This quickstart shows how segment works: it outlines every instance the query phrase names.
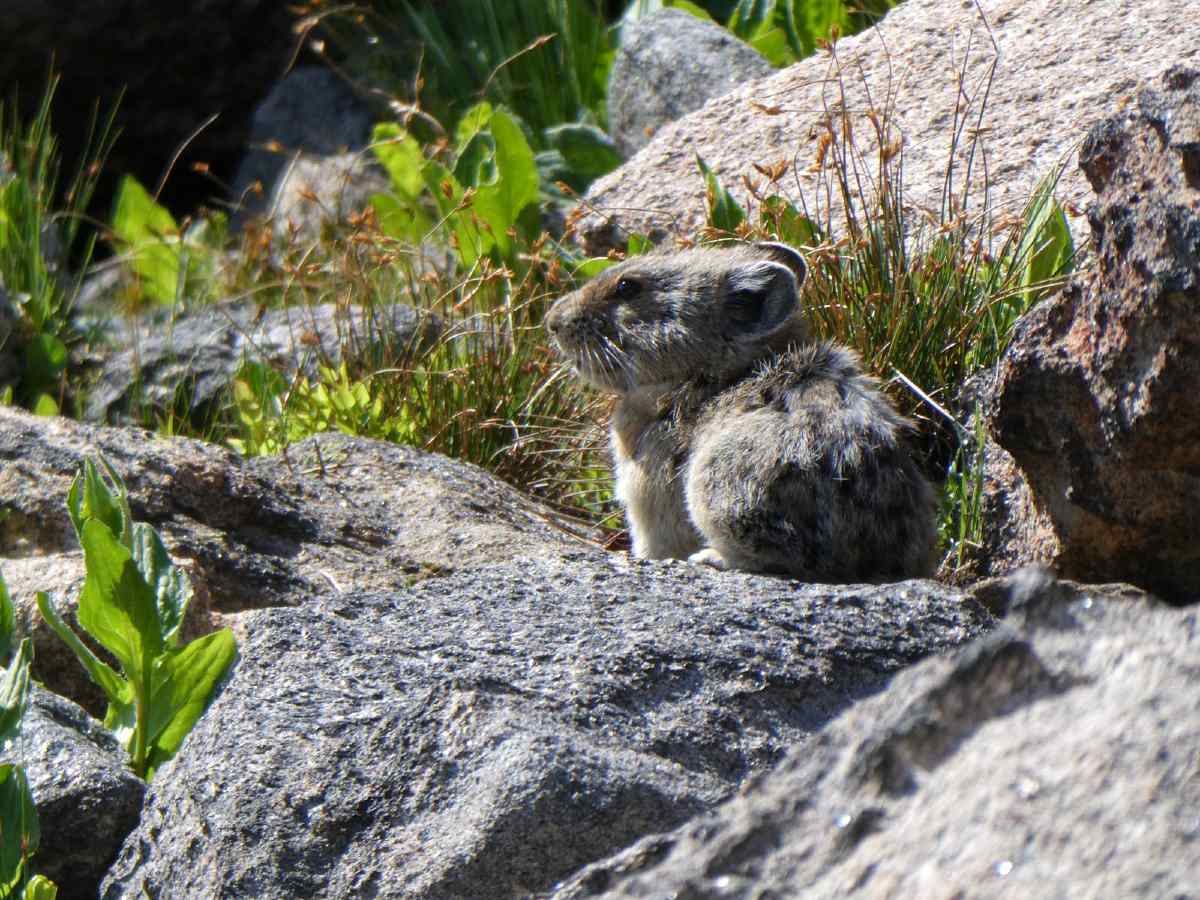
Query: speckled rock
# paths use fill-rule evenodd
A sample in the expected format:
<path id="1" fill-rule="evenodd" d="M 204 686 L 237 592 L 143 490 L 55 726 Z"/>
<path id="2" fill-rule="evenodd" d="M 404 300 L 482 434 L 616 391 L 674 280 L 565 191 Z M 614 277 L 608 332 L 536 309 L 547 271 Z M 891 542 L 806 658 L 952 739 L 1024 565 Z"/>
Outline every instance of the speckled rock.
<path id="1" fill-rule="evenodd" d="M 1200 838 L 1200 780 L 1195 769 L 1200 723 L 1194 688 L 1200 653 L 1197 611 L 1164 609 L 1133 590 L 1053 584 L 1038 573 L 1023 573 L 1013 586 L 1017 607 L 1006 623 L 955 654 L 930 660 L 899 674 L 884 693 L 862 702 L 793 752 L 776 769 L 750 781 L 736 799 L 674 831 L 648 837 L 615 857 L 586 868 L 551 895 L 557 900 L 587 898 L 738 898 L 1085 897 L 1159 898 L 1196 896 L 1196 845 Z"/>
<path id="2" fill-rule="evenodd" d="M 694 158 L 700 154 L 740 201 L 748 198 L 743 176 L 763 187 L 764 177 L 754 166 L 788 165 L 776 191 L 824 216 L 826 197 L 817 187 L 830 173 L 814 169 L 827 118 L 845 107 L 865 165 L 863 177 L 867 182 L 878 153 L 868 112 L 886 110 L 893 126 L 882 143 L 903 139 L 906 202 L 914 209 L 939 211 L 957 110 L 960 128 L 981 129 L 968 208 L 978 210 L 984 196 L 983 158 L 989 199 L 996 213 L 1020 211 L 1038 180 L 1060 163 L 1069 163 L 1085 130 L 1132 96 L 1140 81 L 1158 76 L 1172 64 L 1200 64 L 1200 32 L 1183 24 L 1187 17 L 1177 0 L 1138 0 L 1134 16 L 1127 0 L 986 0 L 952 3 L 941 0 L 905 0 L 875 28 L 837 42 L 836 57 L 822 52 L 773 76 L 749 82 L 664 128 L 629 163 L 594 183 L 586 197 L 591 212 L 579 222 L 581 241 L 594 253 L 622 243 L 629 232 L 690 235 L 705 219 L 705 188 Z M 1082 176 L 1069 165 L 1059 189 L 1078 245 L 1088 237 L 1082 211 L 1092 194 Z M 961 136 L 954 185 L 960 196 L 971 142 Z M 839 222 L 835 201 L 832 222 Z"/>
<path id="3" fill-rule="evenodd" d="M 24 764 L 39 815 L 41 838 L 34 869 L 56 883 L 60 900 L 90 900 L 96 896 L 97 886 L 127 835 L 136 827 L 146 785 L 128 769 L 125 752 L 111 735 L 75 704 L 34 686 L 20 736 L 13 746 L 12 760 Z"/>
<path id="4" fill-rule="evenodd" d="M 408 590 L 377 595 L 324 593 L 304 607 L 257 611 L 239 616 L 241 658 L 231 680 L 176 758 L 158 772 L 137 828 L 103 886 L 101 897 L 341 897 L 497 898 L 529 895 L 643 834 L 674 826 L 729 796 L 747 777 L 764 771 L 853 701 L 879 689 L 895 671 L 920 657 L 956 646 L 990 625 L 990 615 L 961 594 L 929 582 L 831 588 L 670 563 L 646 562 L 579 552 L 554 559 L 519 559 L 427 580 Z"/>
<path id="5" fill-rule="evenodd" d="M 1178 602 L 1193 603 L 1200 595 L 1200 547 L 1196 540 L 1200 490 L 1200 239 L 1200 69 L 1174 68 L 1139 94 L 1136 104 L 1093 127 L 1080 149 L 1080 165 L 1098 194 L 1089 211 L 1097 265 L 1056 297 L 1044 301 L 1020 321 L 1000 367 L 990 416 L 994 435 L 1022 470 L 1030 488 L 1036 516 L 1053 525 L 1000 536 L 991 552 L 1050 563 L 1066 576 L 1087 581 L 1128 580 Z"/>
<path id="6" fill-rule="evenodd" d="M 35 673 L 55 689 L 98 713 L 103 709 L 97 692 L 66 648 L 43 625 L 33 606 L 33 592 L 46 589 L 68 614 L 74 606 L 82 574 L 77 542 L 64 502 L 84 454 L 103 453 L 128 482 L 134 517 L 157 527 L 173 556 L 190 573 L 196 592 L 185 632 L 203 634 L 220 624 L 221 616 L 246 609 L 303 604 L 328 591 L 392 590 L 433 574 L 506 560 L 513 555 L 552 556 L 574 548 L 599 553 L 558 525 L 555 515 L 477 467 L 406 447 L 327 433 L 290 447 L 287 455 L 246 460 L 226 450 L 196 441 L 156 437 L 135 429 L 102 428 L 38 417 L 0 406 L 0 566 L 11 586 L 21 622 L 32 629 L 36 648 Z"/>
<path id="7" fill-rule="evenodd" d="M 714 22 L 706 21 L 679 9 L 664 8 L 625 28 L 608 83 L 607 105 L 609 131 L 621 155 L 628 157 L 646 145 L 660 127 L 747 81 L 769 75 L 774 69 L 760 53 Z"/>

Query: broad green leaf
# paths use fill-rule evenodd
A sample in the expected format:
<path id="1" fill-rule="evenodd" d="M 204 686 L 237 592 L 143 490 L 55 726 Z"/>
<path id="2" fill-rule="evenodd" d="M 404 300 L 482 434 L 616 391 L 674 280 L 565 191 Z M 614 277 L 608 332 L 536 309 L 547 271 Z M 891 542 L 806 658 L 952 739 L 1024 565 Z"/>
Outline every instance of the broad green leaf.
<path id="1" fill-rule="evenodd" d="M 143 579 L 127 548 L 119 542 L 108 527 L 95 518 L 84 521 L 81 540 L 85 556 L 86 578 L 77 613 L 79 624 L 117 659 L 125 673 L 134 684 L 145 683 L 152 659 L 164 649 L 155 595 Z"/>
<path id="2" fill-rule="evenodd" d="M 420 145 L 413 136 L 394 123 L 384 123 L 374 126 L 371 148 L 389 176 L 394 191 L 403 198 L 415 200 L 421 196 L 424 186 L 422 171 L 426 161 Z"/>
<path id="3" fill-rule="evenodd" d="M 733 197 L 725 190 L 716 174 L 708 166 L 697 153 L 696 161 L 705 181 L 708 210 L 708 223 L 716 228 L 731 232 L 745 220 L 745 212 Z"/>
<path id="4" fill-rule="evenodd" d="M 375 194 L 370 198 L 380 229 L 388 236 L 418 245 L 433 231 L 433 223 L 422 207 L 418 199 L 402 198 L 392 194 Z"/>
<path id="5" fill-rule="evenodd" d="M 437 205 L 446 227 L 453 236 L 463 267 L 470 268 L 475 264 L 479 257 L 488 254 L 495 245 L 494 238 L 474 223 L 470 206 L 458 209 L 464 197 L 464 190 L 452 173 L 437 161 L 430 161 L 423 170 L 428 188 Z"/>
<path id="6" fill-rule="evenodd" d="M 487 129 L 494 112 L 492 105 L 487 101 L 481 101 L 468 109 L 460 118 L 455 128 L 454 143 L 456 155 L 461 155 L 464 148 L 481 132 Z"/>
<path id="7" fill-rule="evenodd" d="M 7 587 L 2 574 L 0 574 L 0 662 L 6 661 L 12 651 L 13 640 L 15 633 L 15 613 Z"/>
<path id="8" fill-rule="evenodd" d="M 165 644 L 172 647 L 178 643 L 178 632 L 193 596 L 192 586 L 186 572 L 173 564 L 157 532 L 146 523 L 135 523 L 133 527 L 132 558 L 144 582 L 154 592 L 160 633 Z"/>
<path id="9" fill-rule="evenodd" d="M 57 887 L 52 881 L 41 875 L 36 875 L 27 883 L 23 896 L 23 900 L 57 900 Z"/>
<path id="10" fill-rule="evenodd" d="M 774 14 L 775 0 L 740 0 L 731 14 L 726 26 L 728 30 L 744 40 L 748 40 L 760 31 L 770 27 Z"/>
<path id="11" fill-rule="evenodd" d="M 815 223 L 805 216 L 783 197 L 776 195 L 767 198 L 761 206 L 760 220 L 771 229 L 777 239 L 793 247 L 812 246 L 820 242 L 820 232 Z"/>
<path id="12" fill-rule="evenodd" d="M 573 275 L 580 280 L 586 280 L 591 278 L 615 264 L 615 261 L 606 257 L 594 257 L 586 260 L 579 264 L 573 271 Z"/>
<path id="13" fill-rule="evenodd" d="M 611 138 L 602 130 L 592 124 L 572 123 L 547 128 L 543 133 L 549 145 L 560 152 L 570 172 L 580 180 L 580 184 L 572 183 L 572 187 L 582 190 L 593 180 L 615 169 L 622 161 Z"/>
<path id="14" fill-rule="evenodd" d="M 9 897 L 23 879 L 28 858 L 35 852 L 40 841 L 40 830 L 37 812 L 23 767 L 8 764 L 0 765 L 0 834 L 3 838 L 0 842 L 0 896 Z"/>
<path id="15" fill-rule="evenodd" d="M 28 701 L 30 685 L 29 678 L 29 669 L 33 655 L 32 643 L 28 637 L 21 641 L 18 650 L 0 677 L 0 744 L 13 738 L 19 733 L 20 726 Z"/>
<path id="16" fill-rule="evenodd" d="M 106 663 L 98 658 L 78 637 L 60 616 L 45 592 L 37 592 L 36 599 L 38 608 L 47 625 L 70 647 L 92 680 L 103 690 L 110 705 L 110 712 L 114 705 L 129 705 L 132 701 L 132 690 L 130 685 Z"/>
<path id="17" fill-rule="evenodd" d="M 494 139 L 490 133 L 484 132 L 476 134 L 466 143 L 457 157 L 453 171 L 456 179 L 465 187 L 473 187 L 494 182 L 497 177 Z"/>
<path id="18" fill-rule="evenodd" d="M 168 210 L 157 203 L 133 176 L 126 175 L 120 183 L 112 223 L 113 231 L 117 239 L 132 257 L 134 270 L 142 280 L 143 288 L 147 296 L 160 303 L 169 304 L 175 301 L 181 275 L 181 240 L 178 226 Z"/>
<path id="19" fill-rule="evenodd" d="M 472 209 L 490 228 L 490 235 L 503 258 L 511 254 L 512 241 L 507 232 L 517 226 L 521 214 L 525 207 L 537 201 L 539 194 L 538 172 L 534 155 L 522 130 L 512 117 L 502 110 L 497 110 L 491 118 L 491 130 L 495 145 L 496 180 L 492 183 L 478 186 Z"/>
<path id="20" fill-rule="evenodd" d="M 154 673 L 155 684 L 149 698 L 148 739 L 153 748 L 150 759 L 152 769 L 173 756 L 211 701 L 214 689 L 237 657 L 237 647 L 232 631 L 227 628 L 194 640 L 181 650 L 170 650 L 156 661 Z M 152 777 L 152 770 L 145 777 Z"/>

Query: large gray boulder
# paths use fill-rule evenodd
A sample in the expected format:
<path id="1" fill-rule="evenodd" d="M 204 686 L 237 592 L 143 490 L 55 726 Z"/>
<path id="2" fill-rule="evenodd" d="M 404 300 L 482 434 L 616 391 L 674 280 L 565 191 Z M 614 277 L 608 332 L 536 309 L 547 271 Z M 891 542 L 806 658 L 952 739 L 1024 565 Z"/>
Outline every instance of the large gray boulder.
<path id="1" fill-rule="evenodd" d="M 477 467 L 411 448 L 333 434 L 320 435 L 290 447 L 286 455 L 247 460 L 221 448 L 193 440 L 157 438 L 136 429 L 100 428 L 0 407 L 0 567 L 11 589 L 24 633 L 32 634 L 36 650 L 34 671 L 47 685 L 100 715 L 104 707 L 98 692 L 65 646 L 42 623 L 32 601 L 35 590 L 46 590 L 69 617 L 76 603 L 83 576 L 82 560 L 64 500 L 84 457 L 101 452 L 125 478 L 135 519 L 152 523 L 161 533 L 174 559 L 189 572 L 197 594 L 183 628 L 189 637 L 213 630 L 229 615 L 247 609 L 304 604 L 328 591 L 392 591 L 434 574 L 506 560 L 514 555 L 555 557 L 566 551 L 601 553 L 568 532 L 557 515 Z"/>
<path id="2" fill-rule="evenodd" d="M 1011 560 L 1034 559 L 1050 563 L 1070 577 L 1087 581 L 1127 580 L 1183 603 L 1200 598 L 1200 549 L 1195 536 L 1200 500 L 1200 243 L 1200 70 L 1179 67 L 1143 90 L 1127 110 L 1094 126 L 1080 149 L 1080 167 L 1097 193 L 1088 211 L 1098 264 L 1060 294 L 1041 303 L 1019 323 L 996 380 L 990 420 L 998 443 L 1009 453 L 1028 481 L 1032 503 L 1024 519 L 1035 526 L 993 535 L 992 554 Z"/>
<path id="3" fill-rule="evenodd" d="M 10 760 L 24 765 L 38 812 L 41 834 L 39 849 L 34 858 L 34 869 L 56 883 L 60 900 L 90 900 L 96 896 L 96 886 L 116 856 L 123 841 L 137 824 L 146 786 L 126 765 L 126 754 L 109 732 L 75 704 L 35 686 Z"/>
<path id="4" fill-rule="evenodd" d="M 1174 63 L 1198 59 L 1200 41 L 1196 28 L 1185 25 L 1178 0 L 1141 0 L 1133 7 L 1122 0 L 1063 0 L 1049 15 L 1044 7 L 1021 0 L 988 0 L 982 3 L 948 3 L 943 0 L 905 0 L 873 28 L 837 42 L 835 56 L 823 51 L 778 73 L 743 85 L 656 132 L 654 139 L 627 164 L 591 185 L 579 225 L 581 241 L 595 254 L 622 243 L 629 233 L 693 235 L 706 218 L 705 185 L 695 163 L 696 153 L 721 175 L 724 184 L 741 202 L 756 208 L 743 179 L 770 193 L 779 193 L 824 219 L 828 206 L 834 226 L 841 226 L 837 197 L 828 196 L 833 154 L 820 150 L 831 137 L 842 139 L 842 110 L 860 153 L 861 184 L 871 185 L 881 148 L 887 154 L 903 141 L 904 197 L 916 221 L 941 209 L 951 146 L 955 147 L 954 193 L 961 201 L 970 158 L 975 163 L 964 209 L 979 212 L 986 194 L 994 214 L 1019 214 L 1039 179 L 1072 157 L 1085 130 L 1131 96 L 1140 81 L 1158 76 Z M 1087 225 L 1082 213 L 1092 193 L 1082 174 L 1068 170 L 1059 186 L 1078 245 L 1087 241 Z M 787 169 L 769 189 L 761 170 L 784 162 Z M 888 124 L 879 142 L 875 138 L 880 121 Z"/>
<path id="5" fill-rule="evenodd" d="M 722 898 L 1081 897 L 1159 898 L 1195 896 L 1200 880 L 1195 846 L 1200 838 L 1200 785 L 1196 765 L 1200 718 L 1194 690 L 1200 647 L 1195 610 L 1170 610 L 1128 590 L 1079 588 L 1027 573 L 1015 583 L 1019 608 L 1007 623 L 957 653 L 925 662 L 896 676 L 886 691 L 859 704 L 717 810 L 669 833 L 648 837 L 621 854 L 584 870 L 553 894 L 555 899 L 654 897 Z"/>
<path id="6" fill-rule="evenodd" d="M 343 79 L 325 67 L 302 66 L 290 72 L 275 85 L 253 113 L 248 151 L 239 165 L 233 181 L 233 194 L 239 205 L 239 216 L 263 211 L 275 191 L 278 178 L 298 155 L 332 156 L 362 150 L 369 138 L 372 121 L 370 108 Z"/>
<path id="7" fill-rule="evenodd" d="M 175 759 L 158 771 L 140 821 L 100 891 L 102 897 L 176 896 L 497 898 L 529 895 L 644 834 L 675 826 L 731 795 L 750 776 L 762 773 L 853 701 L 879 690 L 896 671 L 924 655 L 954 647 L 988 627 L 992 618 L 978 605 L 931 582 L 837 588 L 582 552 L 546 559 L 528 558 L 424 580 L 409 590 L 379 594 L 322 592 L 303 607 L 255 611 L 238 617 L 241 658 L 228 684 Z"/>
<path id="8" fill-rule="evenodd" d="M 607 101 L 609 131 L 620 153 L 627 158 L 645 146 L 660 127 L 749 81 L 772 74 L 772 65 L 757 51 L 720 26 L 678 9 L 664 8 L 625 27 L 609 79 Z"/>
<path id="9" fill-rule="evenodd" d="M 428 348 L 442 330 L 438 318 L 404 304 L 346 308 L 334 303 L 261 309 L 256 304 L 241 302 L 215 305 L 181 313 L 161 310 L 122 326 L 113 352 L 99 355 L 94 383 L 88 389 L 85 414 L 93 422 L 137 425 L 154 414 L 181 408 L 199 419 L 210 413 L 214 404 L 224 399 L 243 363 L 250 361 L 272 366 L 289 378 L 299 371 L 315 376 L 318 363 L 336 365 L 344 359 L 396 359 L 409 350 Z"/>

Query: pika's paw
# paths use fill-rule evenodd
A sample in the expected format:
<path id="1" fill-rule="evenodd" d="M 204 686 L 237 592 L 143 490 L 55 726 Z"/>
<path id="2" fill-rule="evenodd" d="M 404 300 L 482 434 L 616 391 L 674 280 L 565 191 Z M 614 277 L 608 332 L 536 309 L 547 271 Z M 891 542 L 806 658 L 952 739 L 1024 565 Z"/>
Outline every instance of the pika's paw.
<path id="1" fill-rule="evenodd" d="M 701 564 L 708 565 L 720 570 L 727 570 L 729 565 L 725 558 L 714 548 L 707 547 L 690 555 L 689 560 L 690 563 L 699 565 Z"/>

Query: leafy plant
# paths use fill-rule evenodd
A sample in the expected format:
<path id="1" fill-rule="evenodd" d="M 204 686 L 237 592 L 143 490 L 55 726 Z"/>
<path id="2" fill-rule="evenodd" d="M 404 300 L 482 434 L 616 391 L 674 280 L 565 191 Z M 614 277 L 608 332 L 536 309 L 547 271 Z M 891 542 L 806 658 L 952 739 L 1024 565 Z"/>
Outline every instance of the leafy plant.
<path id="1" fill-rule="evenodd" d="M 40 843 L 40 827 L 37 811 L 24 767 L 13 763 L 2 763 L 0 767 L 0 898 L 20 897 L 26 900 L 54 900 L 58 890 L 47 878 L 32 874 L 31 860 Z M 30 693 L 30 668 L 33 656 L 32 642 L 24 637 L 13 654 L 15 622 L 14 610 L 4 580 L 0 575 L 0 658 L 9 660 L 0 678 L 0 745 L 7 751 L 18 736 Z"/>
<path id="2" fill-rule="evenodd" d="M 180 630 L 193 593 L 186 573 L 172 563 L 157 532 L 147 524 L 133 522 L 124 484 L 114 469 L 102 459 L 103 475 L 91 459 L 85 461 L 68 494 L 68 510 L 84 552 L 86 575 L 76 616 L 80 626 L 118 661 L 123 676 L 94 654 L 61 618 L 44 592 L 37 594 L 37 605 L 48 625 L 68 644 L 87 672 L 106 694 L 108 706 L 104 722 L 129 751 L 132 771 L 149 780 L 160 765 L 174 755 L 211 700 L 215 687 L 237 657 L 233 632 L 226 628 L 181 646 Z"/>
<path id="3" fill-rule="evenodd" d="M 758 50 L 776 66 L 786 65 L 813 54 L 820 44 L 833 38 L 857 33 L 880 19 L 899 0 L 867 0 L 850 4 L 844 0 L 739 0 L 727 23 L 728 29 Z"/>
<path id="4" fill-rule="evenodd" d="M 67 345 L 73 338 L 69 316 L 94 248 L 95 232 L 80 230 L 103 163 L 112 144 L 112 118 L 102 121 L 95 115 L 81 166 L 59 197 L 60 160 L 57 142 L 52 132 L 50 111 L 57 81 L 51 79 L 34 119 L 25 126 L 16 116 L 16 103 L 0 103 L 0 283 L 15 302 L 20 315 L 12 339 L 22 349 L 24 366 L 15 396 L 24 406 L 43 414 L 57 414 L 68 357 Z M 72 278 L 62 269 L 68 259 L 73 259 L 78 274 Z"/>
<path id="5" fill-rule="evenodd" d="M 117 246 L 128 256 L 130 265 L 137 278 L 135 300 L 145 298 L 158 304 L 174 304 L 186 295 L 189 287 L 213 285 L 215 270 L 215 255 L 224 239 L 224 221 L 219 215 L 204 219 L 187 228 L 181 228 L 167 208 L 159 204 L 133 176 L 127 174 L 120 182 L 114 207 L 112 230 Z"/>
<path id="6" fill-rule="evenodd" d="M 426 159 L 412 136 L 395 123 L 376 126 L 372 147 L 392 179 L 393 194 L 376 196 L 372 201 L 383 231 L 398 239 L 416 242 L 439 230 L 459 255 L 463 268 L 471 269 L 485 256 L 517 268 L 519 262 L 515 250 L 518 235 L 530 241 L 540 225 L 536 206 L 539 196 L 539 178 L 535 156 L 517 121 L 504 110 L 481 104 L 463 118 L 456 136 L 452 168 L 434 159 Z M 431 227 L 431 205 L 438 215 L 438 227 Z"/>

